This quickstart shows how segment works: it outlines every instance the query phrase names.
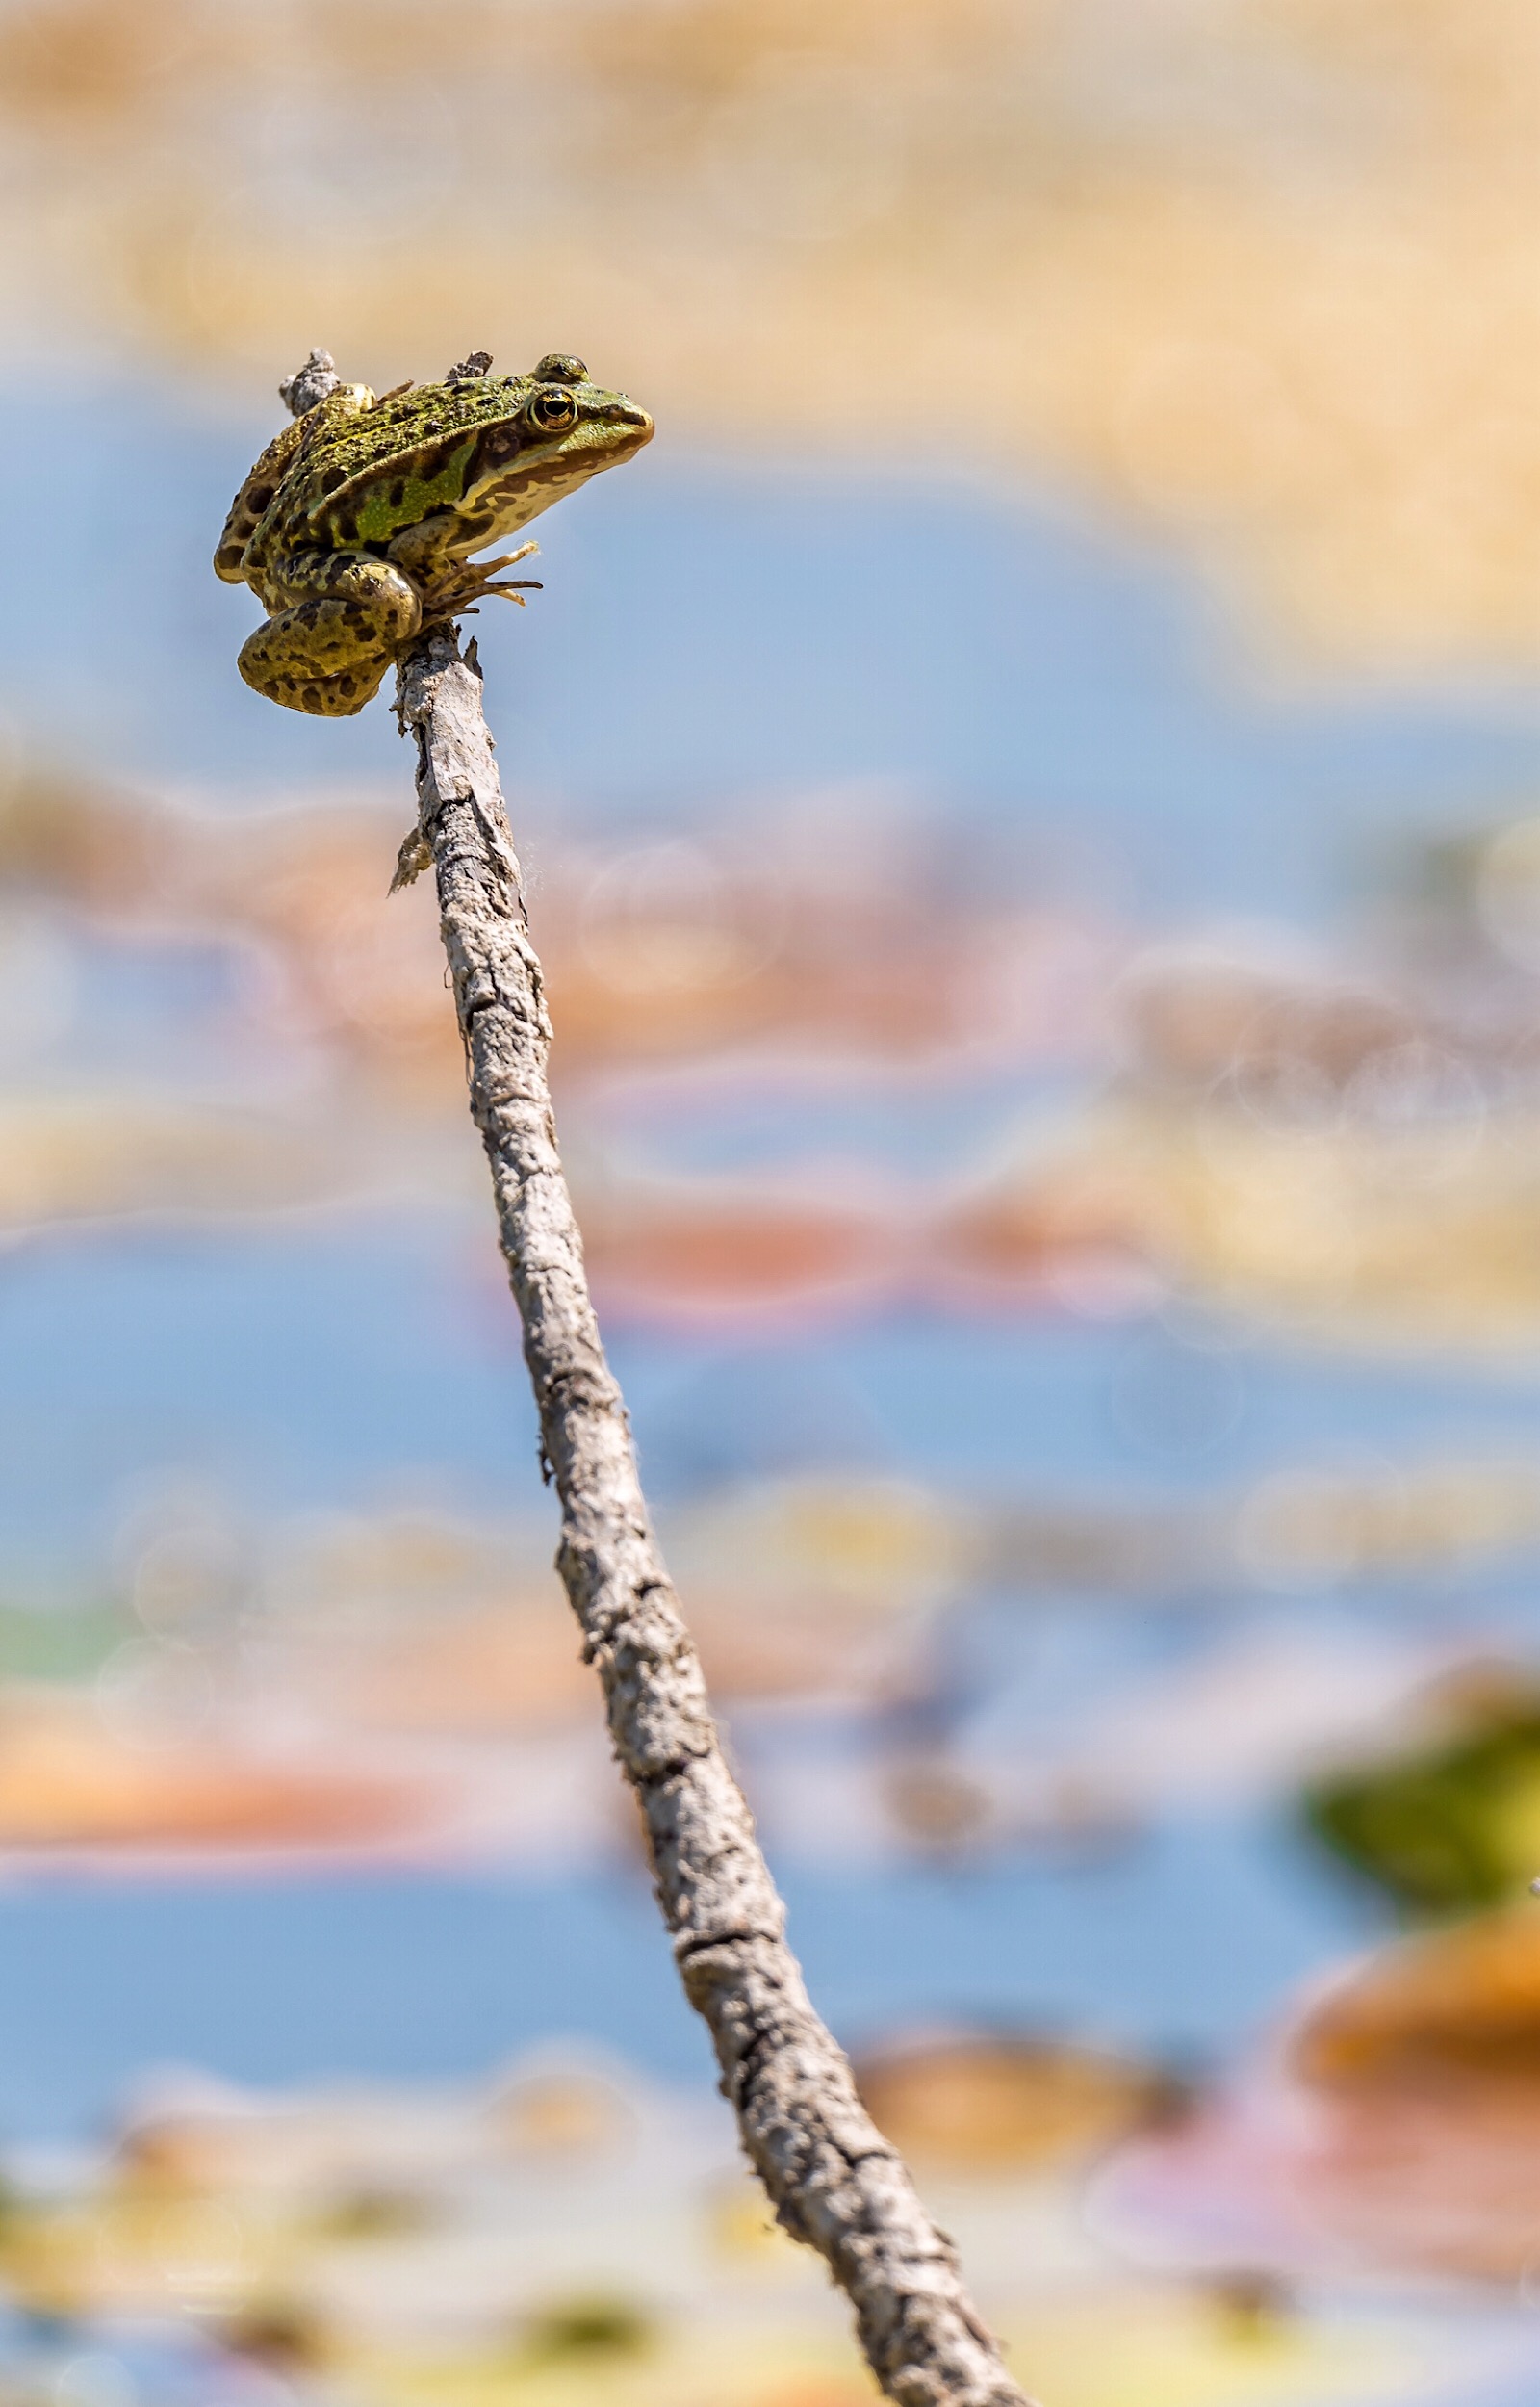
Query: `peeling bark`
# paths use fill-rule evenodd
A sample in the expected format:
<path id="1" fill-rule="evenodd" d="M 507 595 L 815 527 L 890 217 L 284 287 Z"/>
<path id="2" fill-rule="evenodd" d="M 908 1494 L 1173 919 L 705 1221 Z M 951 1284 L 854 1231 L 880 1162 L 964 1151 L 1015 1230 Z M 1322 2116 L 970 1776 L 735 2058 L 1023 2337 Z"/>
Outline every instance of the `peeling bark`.
<path id="1" fill-rule="evenodd" d="M 474 644 L 462 658 L 453 628 L 425 629 L 404 651 L 398 669 L 399 724 L 417 742 L 419 822 L 401 846 L 398 885 L 432 864 L 469 1076 L 471 1106 L 490 1165 L 503 1254 L 523 1324 L 525 1356 L 538 1405 L 544 1456 L 563 1512 L 557 1566 L 603 1692 L 614 1752 L 640 1803 L 658 1899 L 688 2000 L 708 2025 L 743 2144 L 783 2228 L 820 2253 L 855 2308 L 860 2345 L 884 2394 L 906 2407 L 1030 2407 L 967 2297 L 952 2244 L 926 2215 L 902 2159 L 878 2132 L 858 2098 L 848 2061 L 813 2008 L 784 1936 L 784 1913 L 714 1725 L 699 1660 L 650 1525 L 624 1401 L 603 1353 L 546 1081 L 551 1030 L 482 702 Z"/>

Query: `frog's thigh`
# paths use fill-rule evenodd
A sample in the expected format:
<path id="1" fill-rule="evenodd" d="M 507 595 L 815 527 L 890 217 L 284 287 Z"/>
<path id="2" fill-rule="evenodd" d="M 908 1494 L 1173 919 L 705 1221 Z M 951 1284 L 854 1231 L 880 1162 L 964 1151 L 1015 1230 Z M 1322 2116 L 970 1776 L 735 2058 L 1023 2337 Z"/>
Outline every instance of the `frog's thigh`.
<path id="1" fill-rule="evenodd" d="M 319 715 L 352 715 L 375 694 L 397 649 L 415 633 L 422 617 L 419 591 L 400 571 L 375 556 L 318 551 L 290 556 L 270 588 L 276 599 L 291 599 L 293 607 L 278 611 L 249 637 L 239 659 L 244 680 L 272 700 Z"/>
<path id="2" fill-rule="evenodd" d="M 416 631 L 422 617 L 419 587 L 393 562 L 369 553 L 318 549 L 293 553 L 282 559 L 265 586 L 273 602 L 296 604 L 325 598 L 362 605 L 376 615 L 381 640 L 392 645 L 402 643 Z"/>

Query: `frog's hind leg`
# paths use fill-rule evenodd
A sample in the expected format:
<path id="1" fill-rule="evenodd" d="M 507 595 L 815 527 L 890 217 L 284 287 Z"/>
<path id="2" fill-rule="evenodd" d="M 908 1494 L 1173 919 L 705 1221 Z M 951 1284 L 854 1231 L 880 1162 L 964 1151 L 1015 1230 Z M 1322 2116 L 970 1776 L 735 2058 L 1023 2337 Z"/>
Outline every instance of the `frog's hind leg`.
<path id="1" fill-rule="evenodd" d="M 376 694 L 393 659 L 393 647 L 377 643 L 366 610 L 359 605 L 324 600 L 300 604 L 269 619 L 246 639 L 237 661 L 243 679 L 257 691 L 283 706 L 319 715 L 354 715 Z"/>
<path id="2" fill-rule="evenodd" d="M 281 705 L 318 715 L 354 715 L 375 695 L 397 651 L 418 629 L 422 613 L 419 590 L 398 569 L 371 556 L 312 553 L 289 557 L 270 586 L 271 600 L 287 603 L 248 638 L 240 655 L 239 667 L 245 683 Z"/>

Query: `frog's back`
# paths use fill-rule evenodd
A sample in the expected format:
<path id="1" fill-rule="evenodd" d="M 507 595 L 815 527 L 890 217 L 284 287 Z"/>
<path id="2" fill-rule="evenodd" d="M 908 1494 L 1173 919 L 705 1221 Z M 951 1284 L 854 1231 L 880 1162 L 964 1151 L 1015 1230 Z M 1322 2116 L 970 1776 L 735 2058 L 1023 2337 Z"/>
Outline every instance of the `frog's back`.
<path id="1" fill-rule="evenodd" d="M 401 525 L 459 500 L 478 436 L 488 426 L 513 417 L 528 392 L 528 379 L 511 376 L 440 385 L 416 386 L 382 399 L 365 413 L 332 418 L 317 427 L 284 486 L 282 516 L 286 539 L 317 541 L 333 548 L 383 542 Z"/>

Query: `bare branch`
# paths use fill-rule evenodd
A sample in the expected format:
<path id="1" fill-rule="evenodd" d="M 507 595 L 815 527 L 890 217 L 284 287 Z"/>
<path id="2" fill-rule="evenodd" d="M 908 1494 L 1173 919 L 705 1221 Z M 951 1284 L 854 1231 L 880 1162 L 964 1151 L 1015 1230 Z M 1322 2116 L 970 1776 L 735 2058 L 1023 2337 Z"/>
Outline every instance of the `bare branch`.
<path id="1" fill-rule="evenodd" d="M 402 863 L 431 859 L 470 1079 L 471 1103 L 492 1172 L 501 1244 L 523 1324 L 525 1356 L 538 1403 L 544 1454 L 563 1509 L 558 1568 L 603 1688 L 613 1748 L 641 1806 L 658 1896 L 687 1997 L 710 2027 L 727 2097 L 781 2224 L 822 2254 L 855 2306 L 861 2345 L 885 2394 L 907 2407 L 1029 2407 L 966 2295 L 952 2246 L 926 2216 L 904 2163 L 860 2106 L 847 2059 L 812 2007 L 784 1935 L 784 1913 L 714 1726 L 698 1657 L 651 1528 L 624 1403 L 603 1352 L 556 1137 L 545 1069 L 551 1033 L 473 654 L 462 660 L 453 629 L 438 625 L 417 637 L 399 660 L 398 715 L 418 746 L 419 824 L 402 847 Z"/>

